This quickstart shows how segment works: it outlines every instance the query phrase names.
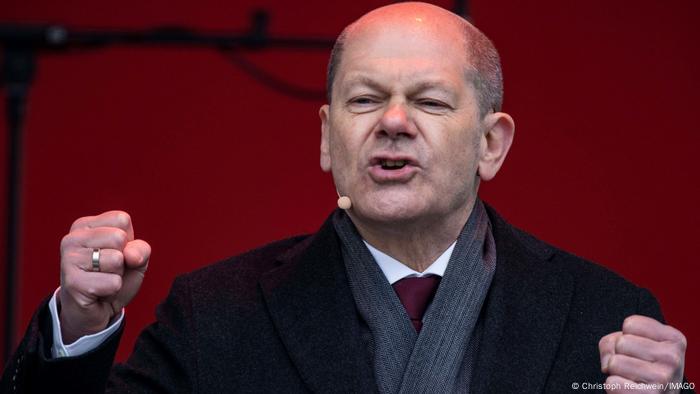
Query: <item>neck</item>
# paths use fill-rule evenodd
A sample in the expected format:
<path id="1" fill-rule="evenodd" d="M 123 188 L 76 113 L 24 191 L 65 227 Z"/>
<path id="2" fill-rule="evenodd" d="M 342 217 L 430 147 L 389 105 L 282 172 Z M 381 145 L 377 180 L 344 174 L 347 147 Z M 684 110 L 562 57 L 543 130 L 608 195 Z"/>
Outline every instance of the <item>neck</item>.
<path id="1" fill-rule="evenodd" d="M 379 223 L 367 221 L 350 214 L 352 220 L 364 240 L 379 250 L 394 258 L 415 271 L 422 272 L 426 269 L 456 240 L 467 221 L 474 207 L 474 200 L 464 207 L 443 217 L 417 220 L 399 223 Z"/>

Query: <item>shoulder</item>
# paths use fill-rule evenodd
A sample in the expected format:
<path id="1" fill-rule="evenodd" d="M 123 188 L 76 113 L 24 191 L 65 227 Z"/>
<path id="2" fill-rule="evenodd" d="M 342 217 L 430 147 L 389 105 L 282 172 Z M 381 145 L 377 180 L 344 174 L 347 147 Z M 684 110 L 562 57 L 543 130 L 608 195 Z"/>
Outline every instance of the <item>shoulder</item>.
<path id="1" fill-rule="evenodd" d="M 618 273 L 595 261 L 587 259 L 552 245 L 534 236 L 514 227 L 514 232 L 521 242 L 528 248 L 535 253 L 544 253 L 549 254 L 548 260 L 551 264 L 572 275 L 577 283 L 582 283 L 594 290 L 597 288 L 611 288 L 619 290 L 636 292 L 638 287 Z"/>
<path id="2" fill-rule="evenodd" d="M 542 271 L 548 275 L 550 280 L 554 280 L 558 274 L 571 277 L 578 294 L 608 299 L 616 295 L 635 299 L 640 296 L 640 292 L 648 294 L 646 290 L 640 288 L 619 274 L 600 264 L 554 246 L 508 223 L 492 207 L 487 207 L 491 219 L 498 252 L 520 256 L 526 256 L 526 260 L 531 264 L 541 265 Z"/>
<path id="3" fill-rule="evenodd" d="M 307 235 L 298 235 L 286 239 L 275 241 L 248 251 L 211 264 L 204 267 L 177 277 L 173 286 L 175 288 L 186 287 L 189 294 L 194 297 L 210 295 L 235 294 L 242 296 L 253 293 L 261 277 L 267 273 L 278 268 L 286 257 L 297 252 L 305 247 L 313 236 Z"/>

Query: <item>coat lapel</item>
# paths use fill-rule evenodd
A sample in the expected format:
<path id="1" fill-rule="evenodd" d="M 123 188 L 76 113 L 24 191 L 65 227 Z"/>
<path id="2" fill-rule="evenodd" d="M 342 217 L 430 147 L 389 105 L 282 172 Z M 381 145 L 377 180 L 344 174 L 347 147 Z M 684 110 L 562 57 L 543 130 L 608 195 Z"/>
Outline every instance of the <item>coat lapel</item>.
<path id="1" fill-rule="evenodd" d="M 497 250 L 497 263 L 493 281 L 482 310 L 483 332 L 476 364 L 472 377 L 472 392 L 496 392 L 500 393 L 515 392 L 544 392 L 548 374 L 553 363 L 569 309 L 570 300 L 573 293 L 573 278 L 551 261 L 554 251 L 548 246 L 513 228 L 489 208 Z"/>
<path id="2" fill-rule="evenodd" d="M 493 229 L 497 250 L 497 264 L 492 284 L 482 309 L 482 333 L 477 360 L 472 376 L 471 392 L 544 392 L 548 373 L 553 363 L 569 309 L 573 288 L 573 278 L 553 262 L 554 250 L 513 228 L 487 206 Z M 263 276 L 259 283 L 273 322 L 299 373 L 313 392 L 377 392 L 369 355 L 361 336 L 359 319 L 343 264 L 339 241 L 329 219 L 317 234 L 309 238 L 281 257 L 279 267 Z"/>
<path id="3" fill-rule="evenodd" d="M 338 238 L 329 218 L 318 233 L 279 258 L 280 267 L 264 275 L 260 282 L 264 298 L 275 326 L 294 363 L 303 379 L 312 391 L 321 393 L 342 392 L 376 392 L 376 386 L 367 349 L 361 338 L 360 323 L 345 271 Z"/>

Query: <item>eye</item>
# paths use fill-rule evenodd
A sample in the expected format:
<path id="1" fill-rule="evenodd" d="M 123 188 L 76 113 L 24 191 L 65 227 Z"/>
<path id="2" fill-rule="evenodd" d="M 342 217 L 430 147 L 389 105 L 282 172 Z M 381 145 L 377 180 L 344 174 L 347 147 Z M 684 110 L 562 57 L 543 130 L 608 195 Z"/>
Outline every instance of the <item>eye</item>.
<path id="1" fill-rule="evenodd" d="M 378 101 L 376 99 L 369 97 L 357 97 L 352 99 L 348 102 L 351 104 L 362 105 L 367 105 L 374 104 Z"/>
<path id="2" fill-rule="evenodd" d="M 416 101 L 416 107 L 426 113 L 433 115 L 442 115 L 447 113 L 453 110 L 453 107 L 446 103 L 442 101 L 434 99 L 420 99 Z"/>
<path id="3" fill-rule="evenodd" d="M 451 109 L 451 107 L 447 104 L 441 101 L 432 99 L 421 99 L 423 100 L 418 100 L 418 105 L 429 109 L 438 110 L 447 109 Z"/>
<path id="4" fill-rule="evenodd" d="M 346 105 L 349 111 L 355 113 L 364 113 L 371 112 L 378 108 L 381 104 L 381 100 L 377 97 L 371 96 L 357 96 L 348 100 Z"/>

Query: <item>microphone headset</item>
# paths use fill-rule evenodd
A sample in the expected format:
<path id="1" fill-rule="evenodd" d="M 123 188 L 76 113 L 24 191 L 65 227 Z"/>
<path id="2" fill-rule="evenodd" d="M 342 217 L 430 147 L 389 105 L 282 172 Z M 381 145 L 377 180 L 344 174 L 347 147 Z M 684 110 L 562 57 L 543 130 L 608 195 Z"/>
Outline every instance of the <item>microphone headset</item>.
<path id="1" fill-rule="evenodd" d="M 337 192 L 338 196 L 337 204 L 339 208 L 344 210 L 348 210 L 351 208 L 352 204 L 351 199 L 347 196 L 341 196 L 337 190 L 336 189 L 336 194 Z"/>

